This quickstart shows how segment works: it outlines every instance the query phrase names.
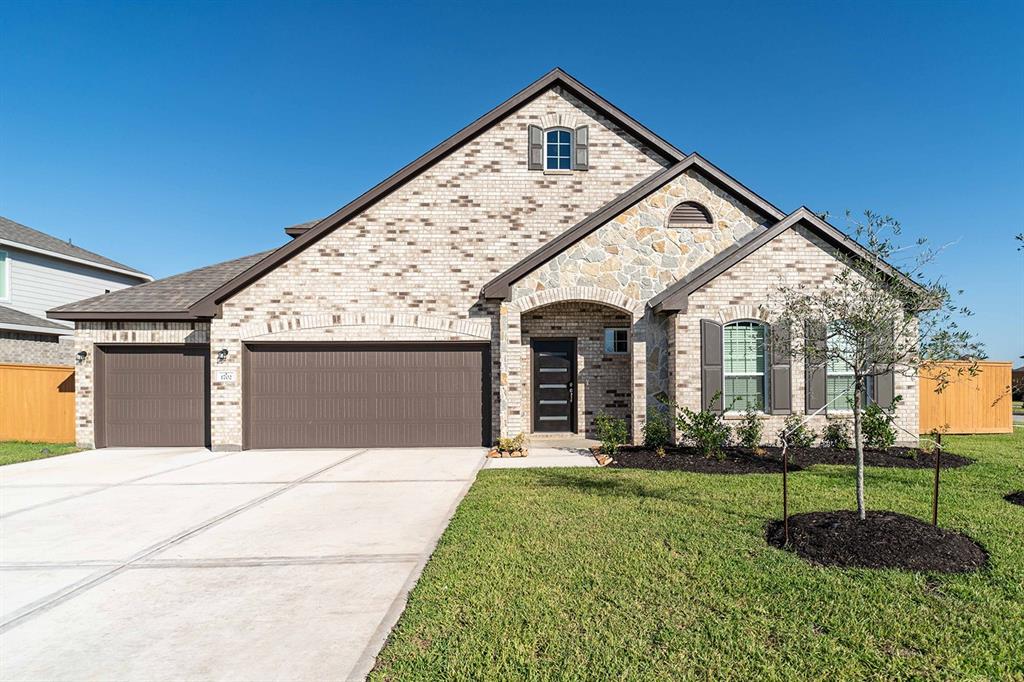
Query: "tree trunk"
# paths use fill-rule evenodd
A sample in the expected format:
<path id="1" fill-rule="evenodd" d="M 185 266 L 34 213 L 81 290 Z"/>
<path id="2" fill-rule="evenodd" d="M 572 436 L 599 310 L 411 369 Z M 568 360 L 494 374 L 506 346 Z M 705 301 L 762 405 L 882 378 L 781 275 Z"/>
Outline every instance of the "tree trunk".
<path id="1" fill-rule="evenodd" d="M 862 520 L 866 520 L 866 510 L 864 496 L 864 449 L 861 425 L 861 415 L 862 404 L 860 387 L 861 381 L 855 381 L 854 394 L 854 433 L 856 456 L 856 489 L 858 518 Z"/>

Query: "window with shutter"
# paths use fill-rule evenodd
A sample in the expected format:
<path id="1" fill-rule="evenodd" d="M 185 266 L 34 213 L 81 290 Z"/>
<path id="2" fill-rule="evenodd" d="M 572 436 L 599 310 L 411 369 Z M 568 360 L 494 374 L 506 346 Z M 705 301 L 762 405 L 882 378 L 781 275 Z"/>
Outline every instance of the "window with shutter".
<path id="1" fill-rule="evenodd" d="M 558 128 L 545 131 L 545 170 L 572 170 L 572 131 Z"/>
<path id="2" fill-rule="evenodd" d="M 727 324 L 723 331 L 723 390 L 724 408 L 728 411 L 744 411 L 749 408 L 757 410 L 764 410 L 766 403 L 765 399 L 766 375 L 766 329 L 764 325 L 754 321 L 740 321 Z"/>
<path id="3" fill-rule="evenodd" d="M 709 210 L 701 204 L 690 201 L 686 201 L 675 206 L 670 213 L 668 221 L 668 227 L 709 228 L 713 226 L 712 218 Z"/>

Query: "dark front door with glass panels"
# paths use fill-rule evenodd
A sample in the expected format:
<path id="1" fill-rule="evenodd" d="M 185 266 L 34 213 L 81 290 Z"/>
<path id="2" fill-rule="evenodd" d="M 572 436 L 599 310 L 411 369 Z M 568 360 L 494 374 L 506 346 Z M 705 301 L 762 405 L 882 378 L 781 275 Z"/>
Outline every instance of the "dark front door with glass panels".
<path id="1" fill-rule="evenodd" d="M 576 358 L 575 339 L 533 339 L 531 343 L 533 360 L 533 432 L 576 432 L 576 404 L 575 400 Z"/>

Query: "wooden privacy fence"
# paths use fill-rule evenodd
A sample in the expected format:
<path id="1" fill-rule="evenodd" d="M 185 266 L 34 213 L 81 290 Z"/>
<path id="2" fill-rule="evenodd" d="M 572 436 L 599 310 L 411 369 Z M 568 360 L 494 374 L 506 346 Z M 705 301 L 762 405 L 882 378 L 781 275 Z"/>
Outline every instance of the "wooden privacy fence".
<path id="1" fill-rule="evenodd" d="M 75 397 L 74 368 L 62 366 L 20 365 L 0 364 L 0 441 L 11 440 L 63 443 L 75 442 Z"/>
<path id="2" fill-rule="evenodd" d="M 972 377 L 965 371 L 973 364 L 969 362 L 944 362 L 922 367 L 919 372 L 919 427 L 922 434 L 941 428 L 948 433 L 1009 433 L 1013 431 L 1012 406 L 1010 387 L 1012 366 L 1009 362 L 978 361 L 979 373 Z M 938 382 L 935 378 L 944 371 L 948 377 L 950 383 L 939 393 L 934 392 Z M 965 372 L 958 376 L 958 371 Z"/>

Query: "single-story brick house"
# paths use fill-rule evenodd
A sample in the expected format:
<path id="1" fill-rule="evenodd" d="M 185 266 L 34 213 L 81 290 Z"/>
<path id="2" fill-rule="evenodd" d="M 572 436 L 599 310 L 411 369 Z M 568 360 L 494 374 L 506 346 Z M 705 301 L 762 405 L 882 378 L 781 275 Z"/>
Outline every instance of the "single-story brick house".
<path id="1" fill-rule="evenodd" d="M 282 247 L 57 308 L 49 316 L 75 322 L 78 356 L 77 438 L 81 446 L 209 444 L 213 449 L 488 444 L 499 435 L 563 433 L 593 434 L 594 417 L 603 411 L 627 419 L 636 440 L 650 408 L 663 398 L 696 408 L 720 390 L 728 401 L 756 400 L 765 407 L 769 438 L 788 414 L 812 412 L 846 379 L 767 353 L 769 296 L 782 283 L 816 286 L 845 266 L 837 256 L 858 253 L 858 245 L 804 207 L 788 215 L 697 154 L 684 154 L 569 75 L 557 68 L 328 217 L 285 229 L 291 240 Z M 898 376 L 878 383 L 876 399 L 883 404 L 902 394 L 897 416 L 901 428 L 917 433 L 916 380 Z"/>

